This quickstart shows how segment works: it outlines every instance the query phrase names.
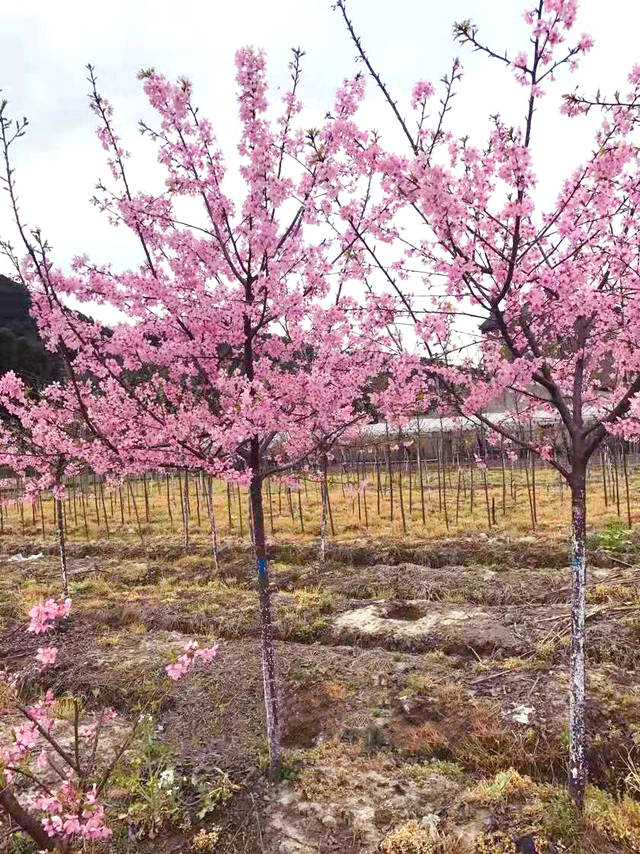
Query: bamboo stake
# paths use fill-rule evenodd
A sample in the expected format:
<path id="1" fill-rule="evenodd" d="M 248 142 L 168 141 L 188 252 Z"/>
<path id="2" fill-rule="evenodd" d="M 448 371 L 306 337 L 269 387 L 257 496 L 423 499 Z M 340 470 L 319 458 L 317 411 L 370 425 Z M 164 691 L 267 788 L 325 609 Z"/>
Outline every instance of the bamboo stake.
<path id="1" fill-rule="evenodd" d="M 244 537 L 243 522 L 242 505 L 240 487 L 241 486 L 237 485 L 237 498 L 239 518 L 240 536 L 242 538 Z"/>
<path id="2" fill-rule="evenodd" d="M 389 440 L 389 435 L 388 424 L 385 424 L 387 443 L 387 451 L 388 473 L 390 497 L 390 521 L 393 528 L 394 514 L 394 505 L 393 482 L 393 478 L 391 456 L 391 448 Z"/>
<path id="3" fill-rule="evenodd" d="M 614 443 L 612 456 L 613 464 L 614 476 L 615 490 L 616 508 L 617 514 L 620 518 L 621 513 L 620 502 L 620 493 L 618 471 L 618 466 L 617 457 L 618 457 L 616 445 Z"/>
<path id="4" fill-rule="evenodd" d="M 146 473 L 143 473 L 143 489 L 144 493 L 145 515 L 145 519 L 148 524 L 150 521 L 150 510 L 148 490 Z"/>
<path id="5" fill-rule="evenodd" d="M 630 498 L 629 479 L 628 475 L 627 456 L 627 452 L 625 446 L 623 445 L 622 449 L 623 469 L 625 484 L 626 503 L 627 511 L 628 528 L 632 529 L 632 522 Z"/>
<path id="6" fill-rule="evenodd" d="M 99 485 L 100 491 L 101 502 L 105 524 L 107 539 L 110 539 L 110 534 L 106 509 L 104 495 L 103 484 L 101 480 Z"/>
<path id="7" fill-rule="evenodd" d="M 529 466 L 526 464 L 525 469 L 526 483 L 530 509 L 530 513 L 532 528 L 532 530 L 536 531 L 536 526 L 535 515 L 532 496 L 530 487 Z"/>
<path id="8" fill-rule="evenodd" d="M 271 535 L 274 536 L 275 534 L 273 512 L 273 506 L 271 484 L 271 480 L 269 477 L 267 480 L 267 489 L 269 505 L 269 511 L 270 525 Z"/>
<path id="9" fill-rule="evenodd" d="M 501 435 L 501 442 L 500 455 L 501 463 L 502 485 L 502 515 L 505 516 L 506 514 L 506 474 L 505 467 L 504 450 L 503 446 L 505 441 Z"/>
<path id="10" fill-rule="evenodd" d="M 402 461 L 400 459 L 398 469 L 398 485 L 399 501 L 401 514 L 403 533 L 407 532 L 405 513 L 403 493 L 402 468 Z"/>
<path id="11" fill-rule="evenodd" d="M 81 488 L 80 494 L 82 511 L 84 524 L 85 534 L 87 541 L 89 540 L 89 532 L 87 512 L 86 503 L 83 484 Z"/>
<path id="12" fill-rule="evenodd" d="M 62 588 L 62 593 L 65 598 L 68 594 L 67 563 L 65 533 L 64 516 L 63 501 L 57 496 L 54 503 L 56 516 L 56 526 L 57 530 L 60 559 L 61 580 Z"/>
<path id="13" fill-rule="evenodd" d="M 168 517 L 170 524 L 171 530 L 173 533 L 173 518 L 171 506 L 170 493 L 170 476 L 168 472 L 165 477 L 166 487 L 166 501 L 167 507 Z"/>
<path id="14" fill-rule="evenodd" d="M 488 485 L 486 465 L 482 470 L 483 474 L 484 488 L 488 521 L 488 527 L 491 528 L 492 524 L 490 508 L 489 499 Z"/>
<path id="15" fill-rule="evenodd" d="M 129 493 L 134 510 L 137 526 L 138 531 L 143 548 L 146 548 L 145 543 L 144 537 L 137 505 L 132 487 L 130 480 L 127 480 L 128 493 Z"/>
<path id="16" fill-rule="evenodd" d="M 419 478 L 421 513 L 423 527 L 426 526 L 425 497 L 424 499 L 424 485 L 421 454 L 420 424 L 418 419 L 417 432 L 417 462 Z"/>
<path id="17" fill-rule="evenodd" d="M 444 435 L 441 420 L 440 424 L 441 430 L 441 452 L 440 456 L 442 465 L 442 505 L 444 510 L 445 524 L 447 531 L 449 530 L 449 523 L 446 490 L 446 475 L 445 462 L 444 439 Z"/>
<path id="18" fill-rule="evenodd" d="M 96 477 L 94 473 L 92 477 L 93 479 L 93 489 L 94 501 L 96 517 L 96 523 L 100 528 L 100 516 L 98 504 L 98 494 Z"/>
<path id="19" fill-rule="evenodd" d="M 377 514 L 379 518 L 381 514 L 381 501 L 382 489 L 380 468 L 378 452 L 378 448 L 376 444 L 374 451 L 375 455 L 374 467 L 375 465 L 376 481 L 377 503 Z"/>
<path id="20" fill-rule="evenodd" d="M 195 476 L 194 480 L 196 500 L 196 514 L 198 526 L 198 530 L 200 530 L 201 526 L 200 500 L 199 494 L 198 479 Z"/>

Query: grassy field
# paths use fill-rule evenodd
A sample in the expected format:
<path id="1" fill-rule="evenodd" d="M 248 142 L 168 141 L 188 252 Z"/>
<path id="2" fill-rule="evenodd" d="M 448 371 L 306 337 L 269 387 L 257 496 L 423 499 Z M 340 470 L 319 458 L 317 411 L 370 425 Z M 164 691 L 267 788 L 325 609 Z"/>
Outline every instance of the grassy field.
<path id="1" fill-rule="evenodd" d="M 469 469 L 458 493 L 458 469 L 450 468 L 438 486 L 433 470 L 424 484 L 425 522 L 415 473 L 402 472 L 404 527 L 396 471 L 392 525 L 388 484 L 381 479 L 380 514 L 376 478 L 358 492 L 363 472 L 332 475 L 331 502 L 334 530 L 325 564 L 318 563 L 320 494 L 312 480 L 292 490 L 272 482 L 266 497 L 282 707 L 285 778 L 278 787 L 267 783 L 256 595 L 245 491 L 214 487 L 220 561 L 214 570 L 204 483 L 190 480 L 187 546 L 183 521 L 185 479 L 147 481 L 114 490 L 88 484 L 65 502 L 73 615 L 56 640 L 61 650 L 58 667 L 42 674 L 28 663 L 41 641 L 21 631 L 30 605 L 60 590 L 51 503 L 4 506 L 0 587 L 1 648 L 7 668 L 21 671 L 25 696 L 53 686 L 61 696 L 80 696 L 89 721 L 110 705 L 120 712 L 116 729 L 105 734 L 104 755 L 114 753 L 121 729 L 145 712 L 137 738 L 119 765 L 108 799 L 113 830 L 111 852 L 205 852 L 287 854 L 374 854 L 512 854 L 517 840 L 536 839 L 536 852 L 640 852 L 640 678 L 636 657 L 640 633 L 640 536 L 628 528 L 625 483 L 619 482 L 620 512 L 609 481 L 606 506 L 599 469 L 594 472 L 589 501 L 588 677 L 591 784 L 584 821 L 578 821 L 564 788 L 567 734 L 568 554 L 568 493 L 549 470 L 535 472 L 537 522 L 532 521 L 531 472 L 511 471 L 490 470 L 486 492 L 482 472 L 475 470 L 473 514 Z M 163 667 L 191 639 L 220 641 L 218 662 L 176 684 L 168 684 Z M 628 482 L 632 518 L 640 518 L 640 475 L 634 468 Z M 5 827 L 3 849 L 16 854 L 32 850 Z M 8 559 L 41 553 L 32 562 Z"/>

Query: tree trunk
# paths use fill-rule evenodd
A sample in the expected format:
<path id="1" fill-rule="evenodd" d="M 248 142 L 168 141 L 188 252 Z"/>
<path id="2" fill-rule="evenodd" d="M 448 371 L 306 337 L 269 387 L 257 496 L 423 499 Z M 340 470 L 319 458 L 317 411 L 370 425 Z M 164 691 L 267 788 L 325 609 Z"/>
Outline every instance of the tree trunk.
<path id="1" fill-rule="evenodd" d="M 66 545 L 64 525 L 63 506 L 62 500 L 58 497 L 55 498 L 56 518 L 56 522 L 60 560 L 62 591 L 64 597 L 68 596 L 67 562 L 66 553 Z"/>
<path id="2" fill-rule="evenodd" d="M 585 606 L 586 572 L 585 549 L 586 525 L 586 466 L 574 464 L 571 484 L 572 506 L 572 582 L 571 605 L 571 645 L 570 680 L 571 686 L 569 732 L 569 789 L 579 809 L 583 808 L 586 783 L 586 759 L 585 755 L 586 741 L 585 712 Z"/>
<path id="3" fill-rule="evenodd" d="M 258 440 L 254 439 L 251 443 L 251 459 L 252 477 L 250 485 L 250 495 L 254 524 L 255 547 L 258 577 L 261 625 L 261 645 L 266 718 L 270 762 L 269 779 L 273 781 L 279 780 L 281 767 L 280 746 L 280 721 L 273 639 L 273 631 L 266 547 L 262 493 L 262 475 L 260 469 L 260 452 Z"/>

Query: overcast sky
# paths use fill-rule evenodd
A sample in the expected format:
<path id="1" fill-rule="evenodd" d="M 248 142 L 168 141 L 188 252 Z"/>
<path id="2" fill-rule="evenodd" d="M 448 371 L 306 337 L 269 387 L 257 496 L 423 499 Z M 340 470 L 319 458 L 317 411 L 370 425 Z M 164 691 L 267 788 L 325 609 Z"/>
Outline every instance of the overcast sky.
<path id="1" fill-rule="evenodd" d="M 76 253 L 88 252 L 97 262 L 136 263 L 139 250 L 129 233 L 113 229 L 89 203 L 96 180 L 107 177 L 104 154 L 94 134 L 95 123 L 87 107 L 85 63 L 97 66 L 101 91 L 114 103 L 118 131 L 134 154 L 133 174 L 139 176 L 138 190 L 151 175 L 146 141 L 138 139 L 136 121 L 148 112 L 136 73 L 140 68 L 152 66 L 169 76 L 185 75 L 194 81 L 197 102 L 212 121 L 226 150 L 233 156 L 235 121 L 233 53 L 238 47 L 249 44 L 266 48 L 273 90 L 286 87 L 290 47 L 301 46 L 306 52 L 302 96 L 309 125 L 318 124 L 331 105 L 335 88 L 355 70 L 355 51 L 330 0 L 179 0 L 112 0 L 108 3 L 89 3 L 84 0 L 3 0 L 0 16 L 1 84 L 14 115 L 28 115 L 31 127 L 15 157 L 23 214 L 30 225 L 39 225 L 54 247 L 56 261 L 64 267 Z M 522 0 L 349 0 L 350 13 L 382 75 L 398 98 L 408 94 L 415 79 L 438 80 L 458 54 L 466 72 L 456 109 L 455 127 L 483 136 L 489 114 L 497 112 L 515 120 L 522 113 L 523 91 L 501 67 L 452 43 L 452 22 L 470 17 L 479 25 L 482 36 L 496 48 L 526 48 Z M 622 88 L 630 67 L 640 59 L 637 37 L 640 27 L 639 0 L 582 0 L 576 35 L 586 30 L 597 42 L 576 76 L 564 73 L 562 90 L 570 90 L 578 81 L 585 90 Z M 536 154 L 547 173 L 542 190 L 549 194 L 589 145 L 588 121 L 559 118 L 550 100 L 536 132 Z M 391 139 L 394 127 L 382 105 L 372 98 L 363 117 Z M 0 232 L 4 237 L 10 229 L 4 200 L 0 200 Z M 11 273 L 6 263 L 0 259 L 0 271 Z"/>

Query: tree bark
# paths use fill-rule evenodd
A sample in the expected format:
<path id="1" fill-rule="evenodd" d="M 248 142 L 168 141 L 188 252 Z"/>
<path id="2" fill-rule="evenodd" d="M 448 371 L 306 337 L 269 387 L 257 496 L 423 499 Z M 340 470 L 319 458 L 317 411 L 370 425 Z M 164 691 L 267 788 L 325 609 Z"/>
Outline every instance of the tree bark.
<path id="1" fill-rule="evenodd" d="M 572 509 L 572 565 L 570 681 L 571 685 L 569 731 L 569 789 L 579 809 L 583 808 L 586 784 L 585 665 L 585 648 L 586 570 L 585 549 L 586 527 L 586 465 L 574 461 L 571 483 Z"/>
<path id="2" fill-rule="evenodd" d="M 36 844 L 40 850 L 54 851 L 56 847 L 56 843 L 53 839 L 49 837 L 41 823 L 36 819 L 24 810 L 13 794 L 10 788 L 6 786 L 0 790 L 0 806 L 13 820 Z"/>
<path id="3" fill-rule="evenodd" d="M 260 466 L 260 451 L 258 439 L 251 440 L 251 454 L 250 461 L 252 472 L 250 487 L 250 495 L 254 526 L 255 547 L 258 578 L 261 626 L 261 646 L 267 732 L 270 764 L 269 769 L 269 780 L 276 781 L 280 779 L 281 766 L 280 745 L 280 721 L 273 637 L 273 629 L 266 547 L 262 490 L 262 476 Z"/>

